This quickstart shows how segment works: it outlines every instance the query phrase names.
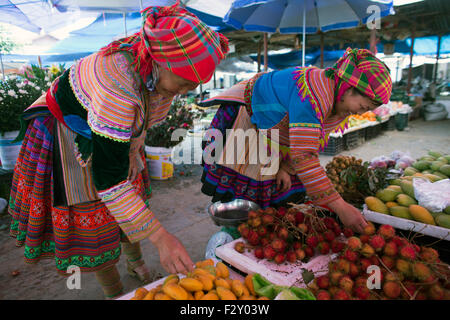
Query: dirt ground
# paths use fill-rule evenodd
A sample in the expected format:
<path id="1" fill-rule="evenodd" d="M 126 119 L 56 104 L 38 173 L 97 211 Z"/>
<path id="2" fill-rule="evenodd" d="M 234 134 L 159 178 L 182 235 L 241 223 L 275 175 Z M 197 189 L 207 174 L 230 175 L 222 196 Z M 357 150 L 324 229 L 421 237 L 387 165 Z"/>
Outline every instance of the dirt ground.
<path id="1" fill-rule="evenodd" d="M 200 193 L 200 184 L 201 169 L 200 165 L 180 165 L 176 167 L 174 177 L 167 181 L 152 181 L 153 193 L 151 208 L 163 225 L 183 242 L 193 261 L 197 261 L 204 258 L 206 245 L 211 236 L 222 228 L 213 223 L 206 213 L 206 209 L 210 202 L 210 198 Z M 39 263 L 34 265 L 29 265 L 24 262 L 23 253 L 23 248 L 16 248 L 14 239 L 9 237 L 9 217 L 4 215 L 0 217 L 0 299 L 7 300 L 17 299 L 22 300 L 48 299 L 103 300 L 103 293 L 97 282 L 93 273 L 82 274 L 81 281 L 81 289 L 67 289 L 66 279 L 56 273 L 55 263 L 53 259 L 43 260 Z M 368 160 L 381 155 L 390 155 L 392 151 L 409 151 L 412 157 L 419 157 L 423 155 L 429 150 L 435 150 L 450 154 L 450 120 L 425 122 L 421 120 L 416 120 L 409 123 L 409 127 L 404 131 L 388 131 L 357 148 L 341 153 L 345 155 L 353 155 L 364 160 Z M 167 274 L 159 264 L 158 254 L 154 246 L 147 240 L 141 243 L 145 261 L 156 278 Z M 118 264 L 118 268 L 121 275 L 125 293 L 133 290 L 140 285 L 137 280 L 128 276 L 126 270 L 125 259 L 123 256 Z M 332 157 L 321 156 L 321 162 L 324 166 Z M 13 271 L 18 271 L 18 275 L 12 276 Z"/>

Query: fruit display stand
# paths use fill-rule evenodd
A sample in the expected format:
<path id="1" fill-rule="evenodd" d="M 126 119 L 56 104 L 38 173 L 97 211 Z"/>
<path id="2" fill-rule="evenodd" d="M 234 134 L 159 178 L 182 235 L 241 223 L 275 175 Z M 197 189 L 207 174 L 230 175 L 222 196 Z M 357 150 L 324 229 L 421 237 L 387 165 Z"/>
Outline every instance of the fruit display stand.
<path id="1" fill-rule="evenodd" d="M 366 128 L 372 126 L 371 122 L 367 122 L 360 125 L 362 126 L 354 127 L 345 130 L 343 137 L 344 137 L 344 146 L 345 150 L 348 150 L 353 149 L 361 145 L 365 142 L 365 136 Z"/>
<path id="2" fill-rule="evenodd" d="M 375 122 L 370 125 L 372 126 L 368 126 L 365 131 L 365 141 L 367 141 L 376 137 L 381 133 L 381 123 L 379 122 Z"/>
<path id="3" fill-rule="evenodd" d="M 397 229 L 415 232 L 433 237 L 439 239 L 450 241 L 450 229 L 446 228 L 423 223 L 420 222 L 393 216 L 368 210 L 367 205 L 364 206 L 362 213 L 367 220 L 380 224 L 388 224 L 392 226 Z"/>
<path id="4" fill-rule="evenodd" d="M 270 281 L 279 285 L 290 286 L 294 286 L 302 288 L 306 287 L 302 275 L 305 270 L 312 272 L 315 276 L 319 276 L 328 272 L 328 263 L 334 259 L 339 255 L 334 253 L 323 255 L 318 254 L 310 259 L 307 263 L 299 261 L 279 264 L 273 262 L 266 259 L 257 259 L 252 252 L 239 253 L 234 249 L 235 243 L 243 241 L 243 237 L 216 248 L 216 256 L 233 267 L 246 274 L 259 273 Z M 345 241 L 345 238 L 340 239 Z"/>
<path id="5" fill-rule="evenodd" d="M 144 286 L 142 287 L 149 291 L 159 285 L 163 284 L 167 277 L 165 277 L 158 280 Z M 135 296 L 135 291 L 138 289 L 136 289 L 123 295 L 115 299 L 116 300 L 131 300 L 131 298 Z M 179 277 L 184 276 L 180 274 Z"/>
<path id="6" fill-rule="evenodd" d="M 388 118 L 383 121 L 382 119 L 382 130 L 387 131 L 392 131 L 396 129 L 395 122 L 395 117 L 392 115 L 391 114 Z"/>
<path id="7" fill-rule="evenodd" d="M 321 154 L 326 155 L 333 156 L 338 154 L 343 151 L 344 151 L 344 139 L 342 134 L 338 133 L 331 133 L 329 136 L 328 144 L 326 146 L 323 151 L 320 152 Z"/>
<path id="8" fill-rule="evenodd" d="M 157 287 L 158 285 L 162 285 L 168 276 L 165 277 L 151 283 L 141 287 L 141 288 L 145 288 L 148 292 L 152 289 Z M 131 300 L 135 295 L 135 293 L 138 288 L 136 288 L 136 289 L 121 296 L 115 299 L 116 300 Z M 236 272 L 231 269 L 229 269 L 229 278 L 232 279 L 237 279 L 243 282 L 244 281 L 244 277 L 240 274 Z M 181 279 L 185 277 L 185 275 L 183 274 L 178 274 L 178 277 Z M 219 260 L 213 258 L 215 265 Z"/>

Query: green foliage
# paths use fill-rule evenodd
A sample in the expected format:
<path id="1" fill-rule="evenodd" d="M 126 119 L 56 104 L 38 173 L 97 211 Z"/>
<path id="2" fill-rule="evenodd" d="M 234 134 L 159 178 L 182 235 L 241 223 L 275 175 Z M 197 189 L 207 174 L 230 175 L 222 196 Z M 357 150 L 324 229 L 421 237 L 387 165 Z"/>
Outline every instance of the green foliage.
<path id="1" fill-rule="evenodd" d="M 343 183 L 341 184 L 345 185 L 343 197 L 346 201 L 355 205 L 356 206 L 362 206 L 364 203 L 364 199 L 368 196 L 374 196 L 377 191 L 385 187 L 388 183 L 388 173 L 389 169 L 385 168 L 369 168 L 370 162 L 365 162 L 359 165 L 353 165 L 341 171 L 340 175 L 340 179 Z"/>
<path id="2" fill-rule="evenodd" d="M 147 134 L 145 143 L 149 146 L 170 148 L 182 142 L 186 135 L 188 129 L 193 127 L 194 120 L 203 116 L 203 112 L 195 112 L 184 102 L 180 100 L 175 100 L 172 105 L 165 120 L 149 128 Z M 172 141 L 172 135 L 176 129 L 185 129 L 184 133 L 178 141 Z"/>
<path id="3" fill-rule="evenodd" d="M 0 81 L 0 133 L 18 130 L 20 129 L 20 116 L 24 110 L 38 99 L 41 95 L 45 93 L 50 86 L 52 81 L 64 71 L 64 66 L 48 68 L 42 68 L 33 65 L 25 67 L 22 75 L 11 75 L 4 81 Z"/>
<path id="4" fill-rule="evenodd" d="M 9 37 L 8 31 L 7 33 L 6 30 L 0 26 L 0 54 L 3 53 L 9 53 L 17 46 Z"/>

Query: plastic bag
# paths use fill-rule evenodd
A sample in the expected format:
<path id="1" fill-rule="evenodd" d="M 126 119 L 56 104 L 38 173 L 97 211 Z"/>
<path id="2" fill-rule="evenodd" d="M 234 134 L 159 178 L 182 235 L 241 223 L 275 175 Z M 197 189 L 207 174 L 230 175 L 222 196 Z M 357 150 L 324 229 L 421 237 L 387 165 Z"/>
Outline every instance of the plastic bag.
<path id="1" fill-rule="evenodd" d="M 4 213 L 3 212 L 7 206 L 8 204 L 7 200 L 2 198 L 0 198 L 0 213 Z"/>
<path id="2" fill-rule="evenodd" d="M 223 231 L 219 231 L 212 236 L 208 242 L 205 252 L 205 259 L 215 258 L 221 260 L 216 256 L 215 252 L 216 248 L 220 246 L 233 241 L 234 240 L 232 236 L 228 233 Z"/>
<path id="3" fill-rule="evenodd" d="M 434 113 L 426 112 L 424 113 L 424 117 L 425 121 L 432 121 L 443 120 L 447 118 L 448 114 L 448 113 L 445 109 L 444 111 L 438 112 L 432 112 Z"/>
<path id="4" fill-rule="evenodd" d="M 383 105 L 372 111 L 378 116 L 381 117 L 388 115 L 389 115 L 390 110 L 388 109 L 390 108 L 385 105 Z"/>
<path id="5" fill-rule="evenodd" d="M 390 158 L 394 160 L 395 162 L 395 169 L 404 169 L 412 165 L 415 161 L 410 155 L 409 152 L 405 152 L 396 150 L 391 153 Z"/>
<path id="6" fill-rule="evenodd" d="M 419 204 L 421 206 L 432 212 L 442 212 L 446 207 L 450 205 L 450 179 L 446 179 L 438 181 L 433 183 L 427 180 L 419 178 L 413 178 L 413 184 L 415 197 Z"/>
<path id="7" fill-rule="evenodd" d="M 380 156 L 373 158 L 370 162 L 370 167 L 375 168 L 386 168 L 390 165 L 393 160 L 392 159 L 385 156 Z"/>
<path id="8" fill-rule="evenodd" d="M 395 169 L 404 169 L 411 166 L 415 161 L 413 158 L 406 154 L 405 154 L 396 161 Z"/>
<path id="9" fill-rule="evenodd" d="M 390 158 L 391 158 L 396 161 L 403 157 L 404 156 L 410 156 L 409 152 L 405 152 L 397 150 L 396 150 L 391 153 Z"/>

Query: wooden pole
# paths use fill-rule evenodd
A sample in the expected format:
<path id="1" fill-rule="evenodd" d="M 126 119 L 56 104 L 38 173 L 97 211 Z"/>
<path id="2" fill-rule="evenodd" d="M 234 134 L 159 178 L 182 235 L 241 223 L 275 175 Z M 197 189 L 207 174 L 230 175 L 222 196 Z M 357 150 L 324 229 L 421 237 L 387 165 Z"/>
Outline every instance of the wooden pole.
<path id="1" fill-rule="evenodd" d="M 126 14 L 127 13 L 123 12 L 123 16 L 124 28 L 125 37 L 127 37 L 127 29 L 126 18 Z"/>
<path id="2" fill-rule="evenodd" d="M 1 68 L 3 81 L 5 81 L 6 78 L 4 68 L 2 54 L 0 51 L 0 58 Z"/>
<path id="3" fill-rule="evenodd" d="M 257 71 L 258 73 L 261 72 L 261 52 L 262 46 L 262 42 L 261 39 L 258 43 L 258 47 L 257 58 L 258 67 Z"/>
<path id="4" fill-rule="evenodd" d="M 323 69 L 324 65 L 324 35 L 321 31 L 320 36 L 320 48 L 321 52 L 320 59 L 320 68 Z"/>
<path id="5" fill-rule="evenodd" d="M 264 71 L 267 71 L 268 69 L 268 34 L 266 33 L 264 33 Z"/>
<path id="6" fill-rule="evenodd" d="M 306 42 L 306 2 L 303 7 L 303 21 L 302 40 L 302 67 L 305 67 L 305 60 Z"/>
<path id="7" fill-rule="evenodd" d="M 299 50 L 300 48 L 300 42 L 299 35 L 295 35 L 294 40 L 294 48 L 295 50 Z"/>
<path id="8" fill-rule="evenodd" d="M 376 43 L 376 30 L 377 29 L 373 28 L 370 33 L 370 51 L 374 54 L 378 53 L 377 52 Z"/>
<path id="9" fill-rule="evenodd" d="M 408 75 L 407 92 L 409 95 L 410 91 L 412 83 L 412 66 L 414 51 L 415 33 L 415 27 L 413 27 L 412 32 L 411 39 L 410 58 L 410 62 L 408 71 Z"/>
<path id="10" fill-rule="evenodd" d="M 434 73 L 434 83 L 438 82 L 437 81 L 438 65 L 439 58 L 440 54 L 441 36 L 440 34 L 438 38 L 437 50 L 436 61 Z"/>

